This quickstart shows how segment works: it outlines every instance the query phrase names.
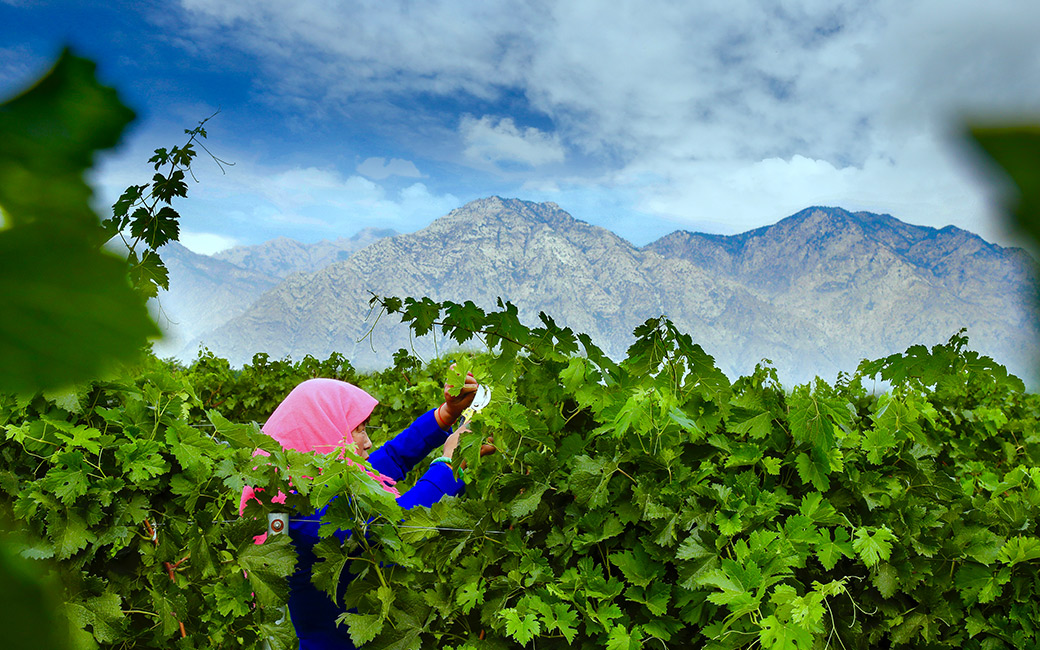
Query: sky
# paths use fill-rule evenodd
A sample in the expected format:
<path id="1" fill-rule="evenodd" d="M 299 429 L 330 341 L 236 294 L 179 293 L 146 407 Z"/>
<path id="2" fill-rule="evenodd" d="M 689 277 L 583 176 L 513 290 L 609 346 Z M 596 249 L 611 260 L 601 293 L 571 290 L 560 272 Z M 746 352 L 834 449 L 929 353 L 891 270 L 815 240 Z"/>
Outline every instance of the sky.
<path id="1" fill-rule="evenodd" d="M 1017 243 L 998 215 L 1003 186 L 964 139 L 965 123 L 1040 121 L 1040 6 L 1036 0 L 817 0 L 785 1 L 539 0 L 517 1 L 405 0 L 182 0 L 144 1 L 0 0 L 0 99 L 20 92 L 47 69 L 65 45 L 97 62 L 99 75 L 139 115 L 117 150 L 104 154 L 93 176 L 100 208 L 111 204 L 124 187 L 150 179 L 150 150 L 183 142 L 183 131 L 210 116 L 206 146 L 225 166 L 201 154 L 187 198 L 174 205 L 182 215 L 182 243 L 201 254 L 286 236 L 306 242 L 349 236 L 368 226 L 414 232 L 470 200 L 494 195 L 555 203 L 577 218 L 609 229 L 639 246 L 679 229 L 730 235 L 769 224 L 813 205 L 890 214 L 909 223 L 938 227 L 952 224 L 1007 246 Z"/>

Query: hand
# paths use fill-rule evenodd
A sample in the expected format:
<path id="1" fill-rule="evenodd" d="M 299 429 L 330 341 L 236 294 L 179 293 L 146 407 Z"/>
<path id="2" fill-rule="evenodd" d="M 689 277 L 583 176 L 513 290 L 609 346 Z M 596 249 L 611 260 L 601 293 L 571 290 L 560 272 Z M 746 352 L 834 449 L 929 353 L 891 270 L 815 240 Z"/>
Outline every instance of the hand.
<path id="1" fill-rule="evenodd" d="M 478 384 L 472 373 L 467 373 L 464 385 L 458 395 L 452 396 L 449 391 L 454 387 L 447 384 L 444 389 L 444 403 L 436 410 L 435 416 L 439 426 L 445 429 L 453 425 L 467 408 L 472 404 L 477 390 Z"/>
<path id="2" fill-rule="evenodd" d="M 447 438 L 443 450 L 443 457 L 452 458 L 455 451 L 457 449 L 461 434 L 469 432 L 469 423 L 467 422 Z M 480 456 L 482 457 L 496 452 L 497 450 L 493 443 L 493 437 L 489 435 L 485 442 L 481 445 Z M 464 460 L 461 465 L 463 469 L 467 466 Z"/>

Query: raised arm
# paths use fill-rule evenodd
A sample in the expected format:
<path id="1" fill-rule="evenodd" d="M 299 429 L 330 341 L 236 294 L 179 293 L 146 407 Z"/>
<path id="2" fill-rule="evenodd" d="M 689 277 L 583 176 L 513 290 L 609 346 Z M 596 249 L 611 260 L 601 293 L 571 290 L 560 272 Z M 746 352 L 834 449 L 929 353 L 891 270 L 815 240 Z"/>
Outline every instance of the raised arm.
<path id="1" fill-rule="evenodd" d="M 407 428 L 392 439 L 381 446 L 369 456 L 368 461 L 376 471 L 396 481 L 402 480 L 404 476 L 432 451 L 446 442 L 451 430 L 442 428 L 435 417 L 436 409 L 432 409 L 419 417 Z"/>

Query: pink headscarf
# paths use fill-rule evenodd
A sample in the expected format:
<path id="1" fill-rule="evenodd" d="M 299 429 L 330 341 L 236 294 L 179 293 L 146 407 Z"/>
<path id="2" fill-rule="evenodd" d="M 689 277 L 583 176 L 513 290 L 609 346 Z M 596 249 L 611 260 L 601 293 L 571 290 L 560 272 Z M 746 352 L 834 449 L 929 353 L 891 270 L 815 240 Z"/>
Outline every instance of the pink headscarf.
<path id="1" fill-rule="evenodd" d="M 275 410 L 261 429 L 285 448 L 303 452 L 326 454 L 354 443 L 352 431 L 369 417 L 378 401 L 359 387 L 339 380 L 324 378 L 306 380 L 294 388 Z M 367 472 L 389 492 L 398 497 L 393 480 L 378 473 Z M 254 488 L 246 486 L 240 499 L 240 515 L 248 500 L 255 497 Z M 285 495 L 280 493 L 271 501 L 284 504 Z M 253 455 L 268 455 L 260 449 Z"/>
<path id="2" fill-rule="evenodd" d="M 352 431 L 369 417 L 378 401 L 359 387 L 336 379 L 319 378 L 307 380 L 296 386 L 274 411 L 263 427 L 264 432 L 279 442 L 284 449 L 325 454 L 353 443 Z"/>

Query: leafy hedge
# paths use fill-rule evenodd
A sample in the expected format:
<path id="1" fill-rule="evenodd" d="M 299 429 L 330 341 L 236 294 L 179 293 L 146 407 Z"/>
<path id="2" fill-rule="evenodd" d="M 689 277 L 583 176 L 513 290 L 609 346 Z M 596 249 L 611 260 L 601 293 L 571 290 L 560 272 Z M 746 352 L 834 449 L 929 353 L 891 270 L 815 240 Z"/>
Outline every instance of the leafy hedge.
<path id="1" fill-rule="evenodd" d="M 918 345 L 903 354 L 860 365 L 859 374 L 784 391 L 767 365 L 730 384 L 703 350 L 665 320 L 647 321 L 625 360 L 615 365 L 587 341 L 543 317 L 544 326 L 528 331 L 506 309 L 487 315 L 456 305 L 390 300 L 384 306 L 403 313 L 420 334 L 443 321 L 444 332 L 462 343 L 475 331 L 499 354 L 475 362 L 477 374 L 496 382 L 496 401 L 480 416 L 502 452 L 481 463 L 470 440 L 470 497 L 409 516 L 409 524 L 474 530 L 470 533 L 443 532 L 414 547 L 381 549 L 381 560 L 396 564 L 391 595 L 358 564 L 348 603 L 360 612 L 344 616 L 358 642 L 374 638 L 373 647 L 400 647 L 401 630 L 411 630 L 413 646 L 630 648 L 655 647 L 875 648 L 906 644 L 916 647 L 1032 648 L 1037 628 L 1040 480 L 1036 398 L 998 364 L 969 350 L 962 332 L 930 350 Z M 876 377 L 891 384 L 888 393 L 867 392 L 862 383 Z M 341 560 L 345 550 L 330 544 L 324 550 L 329 560 Z"/>
<path id="2" fill-rule="evenodd" d="M 357 532 L 344 546 L 331 536 L 320 544 L 315 583 L 332 593 L 343 567 L 354 574 L 341 619 L 357 642 L 367 648 L 647 647 L 736 648 L 1033 647 L 1037 624 L 1040 493 L 1037 399 L 998 364 L 969 350 L 961 333 L 947 343 L 861 364 L 857 374 L 783 390 L 768 364 L 731 383 L 700 348 L 665 320 L 648 320 L 622 363 L 609 361 L 587 338 L 551 323 L 532 329 L 520 324 L 511 305 L 487 314 L 471 306 L 390 299 L 383 306 L 403 313 L 421 335 L 436 326 L 461 344 L 478 335 L 493 353 L 453 357 L 493 388 L 493 399 L 462 446 L 468 486 L 465 496 L 404 513 L 358 470 L 334 459 L 282 452 L 251 425 L 227 421 L 261 419 L 294 384 L 315 374 L 356 381 L 381 398 L 373 423 L 388 435 L 437 401 L 448 361 L 423 364 L 403 351 L 384 372 L 359 376 L 342 357 L 293 363 L 259 356 L 241 372 L 205 352 L 188 370 L 155 362 L 120 381 L 95 383 L 74 393 L 0 402 L 7 437 L 0 451 L 0 501 L 30 534 L 22 555 L 54 561 L 65 587 L 66 609 L 84 647 L 166 647 L 175 638 L 185 647 L 291 646 L 291 627 L 278 624 L 293 556 L 283 537 L 254 546 L 266 510 L 322 505 L 334 494 L 351 493 L 328 512 L 332 525 Z M 321 481 L 297 481 L 286 505 L 251 505 L 245 520 L 235 517 L 239 489 L 248 484 L 289 491 L 289 476 L 321 476 Z M 492 433 L 500 453 L 480 458 L 477 443 Z M 275 456 L 254 469 L 256 447 L 266 447 Z M 888 383 L 886 393 L 866 390 L 871 378 Z"/>

